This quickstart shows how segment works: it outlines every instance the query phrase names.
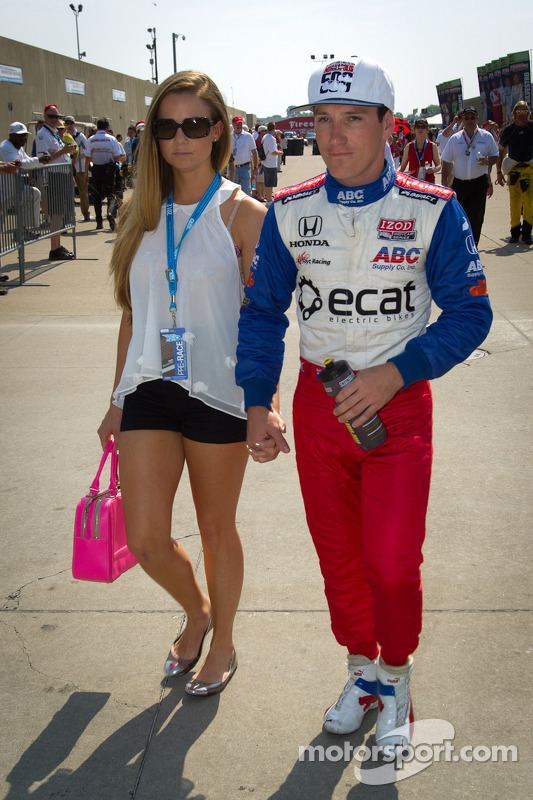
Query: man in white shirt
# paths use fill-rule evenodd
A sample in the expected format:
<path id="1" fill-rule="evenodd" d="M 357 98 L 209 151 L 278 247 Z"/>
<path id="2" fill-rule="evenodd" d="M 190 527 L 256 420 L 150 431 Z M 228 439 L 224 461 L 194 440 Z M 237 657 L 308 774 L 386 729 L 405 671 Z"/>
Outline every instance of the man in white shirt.
<path id="1" fill-rule="evenodd" d="M 84 221 L 90 221 L 90 216 L 88 196 L 88 183 L 85 156 L 88 140 L 83 132 L 77 130 L 75 120 L 73 116 L 67 115 L 64 120 L 67 132 L 72 136 L 79 148 L 78 157 L 73 161 L 74 171 L 74 177 L 79 194 L 80 202 L 80 209 L 83 215 Z"/>
<path id="2" fill-rule="evenodd" d="M 476 248 L 478 244 L 485 213 L 486 199 L 492 196 L 493 188 L 490 176 L 490 170 L 497 160 L 499 151 L 493 136 L 488 132 L 478 127 L 478 116 L 475 107 L 468 107 L 463 110 L 463 129 L 452 135 L 442 153 L 442 184 L 453 189 L 470 222 Z"/>
<path id="3" fill-rule="evenodd" d="M 27 142 L 28 130 L 22 122 L 12 122 L 9 127 L 9 138 L 4 140 L 0 145 L 0 161 L 7 162 L 16 162 L 25 170 L 34 169 L 50 161 L 50 156 L 29 157 L 24 149 Z M 22 195 L 24 210 L 24 228 L 36 230 L 40 225 L 40 214 L 41 192 L 37 187 L 25 184 L 22 188 Z M 2 183 L 3 192 L 1 198 L 2 205 L 6 207 L 12 205 L 16 199 L 15 181 L 11 181 Z"/>
<path id="4" fill-rule="evenodd" d="M 65 145 L 57 129 L 60 117 L 57 105 L 49 103 L 44 109 L 44 123 L 36 136 L 36 150 L 37 156 L 49 154 L 54 164 L 72 164 L 70 154 L 76 150 L 74 145 Z M 65 214 L 69 211 L 65 206 L 65 198 L 70 198 L 71 192 L 73 201 L 73 183 L 71 170 L 54 172 L 52 167 L 48 179 L 48 209 L 51 231 L 58 231 L 64 226 Z M 53 233 L 51 237 L 51 249 L 49 255 L 49 260 L 70 260 L 74 259 L 74 254 L 61 245 L 59 233 Z"/>
<path id="5" fill-rule="evenodd" d="M 253 136 L 247 131 L 243 130 L 243 116 L 235 116 L 232 118 L 233 134 L 233 155 L 235 172 L 234 181 L 240 184 L 242 189 L 246 194 L 251 195 L 251 167 L 255 177 L 258 165 L 258 159 L 255 141 Z"/>
<path id="6" fill-rule="evenodd" d="M 272 202 L 273 188 L 277 186 L 278 156 L 283 154 L 282 150 L 278 148 L 277 140 L 274 135 L 275 125 L 272 121 L 267 126 L 267 134 L 263 137 L 262 142 L 266 158 L 263 163 L 265 182 L 265 198 L 268 204 Z"/>
<path id="7" fill-rule="evenodd" d="M 87 171 L 92 160 L 91 175 L 89 185 L 90 197 L 95 209 L 96 223 L 96 230 L 103 230 L 102 207 L 103 200 L 107 198 L 107 217 L 111 230 L 115 230 L 115 222 L 116 206 L 114 193 L 116 172 L 116 164 L 126 160 L 124 149 L 113 135 L 106 133 L 110 123 L 106 118 L 102 118 L 97 121 L 97 132 L 88 141 L 85 160 Z"/>

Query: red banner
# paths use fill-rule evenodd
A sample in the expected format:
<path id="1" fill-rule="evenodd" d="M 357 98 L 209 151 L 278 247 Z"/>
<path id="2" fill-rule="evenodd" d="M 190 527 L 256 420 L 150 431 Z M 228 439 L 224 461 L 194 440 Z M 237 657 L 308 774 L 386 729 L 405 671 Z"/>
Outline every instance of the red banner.
<path id="1" fill-rule="evenodd" d="M 277 129 L 283 132 L 294 132 L 298 137 L 305 138 L 308 133 L 312 132 L 314 133 L 314 116 L 300 116 L 298 117 L 290 117 L 276 122 L 275 124 Z"/>

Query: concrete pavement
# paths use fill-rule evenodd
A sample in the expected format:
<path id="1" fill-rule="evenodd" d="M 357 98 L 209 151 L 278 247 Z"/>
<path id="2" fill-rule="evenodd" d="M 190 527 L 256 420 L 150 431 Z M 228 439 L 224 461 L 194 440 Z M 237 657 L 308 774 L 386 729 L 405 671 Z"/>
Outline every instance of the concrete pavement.
<path id="1" fill-rule="evenodd" d="M 375 787 L 357 781 L 351 760 L 299 761 L 299 746 L 372 743 L 374 711 L 360 733 L 338 738 L 321 732 L 322 711 L 335 699 L 344 681 L 344 655 L 331 636 L 317 560 L 306 528 L 292 453 L 269 465 L 249 464 L 238 515 L 246 559 L 245 586 L 235 626 L 240 668 L 223 695 L 199 701 L 184 694 L 184 679 L 160 684 L 162 663 L 182 616 L 173 602 L 136 567 L 110 586 L 75 582 L 69 573 L 74 506 L 93 476 L 100 453 L 96 432 L 111 389 L 118 318 L 107 270 L 114 234 L 93 231 L 94 223 L 79 224 L 78 261 L 47 267 L 47 243 L 29 247 L 29 283 L 0 298 L 2 563 L 0 569 L 2 673 L 0 691 L 3 712 L 0 796 L 12 800 L 62 798 L 77 800 L 245 800 L 389 800 L 530 797 L 533 789 L 530 767 L 533 651 L 531 561 L 532 426 L 533 248 L 508 244 L 507 191 L 498 187 L 489 204 L 480 246 L 496 318 L 481 358 L 470 360 L 433 384 L 435 403 L 435 458 L 424 565 L 425 623 L 414 676 L 414 700 L 417 719 L 445 719 L 455 727 L 454 746 L 511 745 L 518 747 L 518 763 L 436 763 L 407 780 Z M 173 535 L 186 543 L 203 579 L 200 544 L 186 478 L 175 502 Z M 297 327 L 292 313 L 282 385 L 283 410 L 290 428 L 290 400 L 297 375 Z M 322 160 L 307 154 L 290 158 L 280 178 L 285 186 L 321 172 Z"/>

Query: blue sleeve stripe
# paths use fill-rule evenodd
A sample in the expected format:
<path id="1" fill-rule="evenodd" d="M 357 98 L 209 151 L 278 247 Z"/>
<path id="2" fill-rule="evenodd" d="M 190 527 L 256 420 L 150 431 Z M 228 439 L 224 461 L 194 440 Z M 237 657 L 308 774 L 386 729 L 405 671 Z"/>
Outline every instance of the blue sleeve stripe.
<path id="1" fill-rule="evenodd" d="M 421 348 L 413 346 L 397 356 L 390 358 L 389 361 L 395 364 L 403 378 L 405 387 L 419 380 L 427 379 L 431 377 L 432 368 L 431 363 Z"/>
<path id="2" fill-rule="evenodd" d="M 409 341 L 403 353 L 390 359 L 399 368 L 406 386 L 415 381 L 439 377 L 466 358 L 487 336 L 492 320 L 492 312 L 486 292 L 485 275 L 465 212 L 456 199 L 447 202 L 434 231 L 426 262 L 426 272 L 429 289 L 433 300 L 441 310 L 438 319 L 426 329 L 425 333 Z"/>
<path id="3" fill-rule="evenodd" d="M 271 409 L 271 404 L 272 398 L 276 390 L 277 385 L 263 379 L 257 378 L 251 380 L 245 381 L 241 384 L 245 398 L 245 410 L 252 406 L 262 406 Z"/>
<path id="4" fill-rule="evenodd" d="M 288 323 L 286 312 L 290 305 L 296 282 L 297 271 L 293 260 L 280 235 L 275 214 L 275 207 L 273 204 L 266 215 L 250 273 L 239 322 L 239 338 L 237 350 L 236 383 L 243 388 L 245 396 L 245 407 L 252 405 L 270 405 L 271 398 L 279 381 L 284 355 L 284 336 Z"/>

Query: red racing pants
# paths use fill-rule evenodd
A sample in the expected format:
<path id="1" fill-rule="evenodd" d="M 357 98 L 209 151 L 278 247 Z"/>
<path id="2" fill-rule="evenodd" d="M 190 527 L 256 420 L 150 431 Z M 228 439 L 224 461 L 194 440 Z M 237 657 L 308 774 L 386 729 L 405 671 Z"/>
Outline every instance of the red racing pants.
<path id="1" fill-rule="evenodd" d="M 334 400 L 327 395 L 316 374 L 322 369 L 303 360 L 293 403 L 294 427 L 297 465 L 308 525 L 319 558 L 334 636 L 350 653 L 375 658 L 380 650 L 385 663 L 401 666 L 417 648 L 422 624 L 422 590 L 420 569 L 430 482 L 432 453 L 432 398 L 428 381 L 420 381 L 399 392 L 379 412 L 388 434 L 386 442 L 373 451 L 364 451 L 354 441 L 347 429 L 333 414 Z"/>

